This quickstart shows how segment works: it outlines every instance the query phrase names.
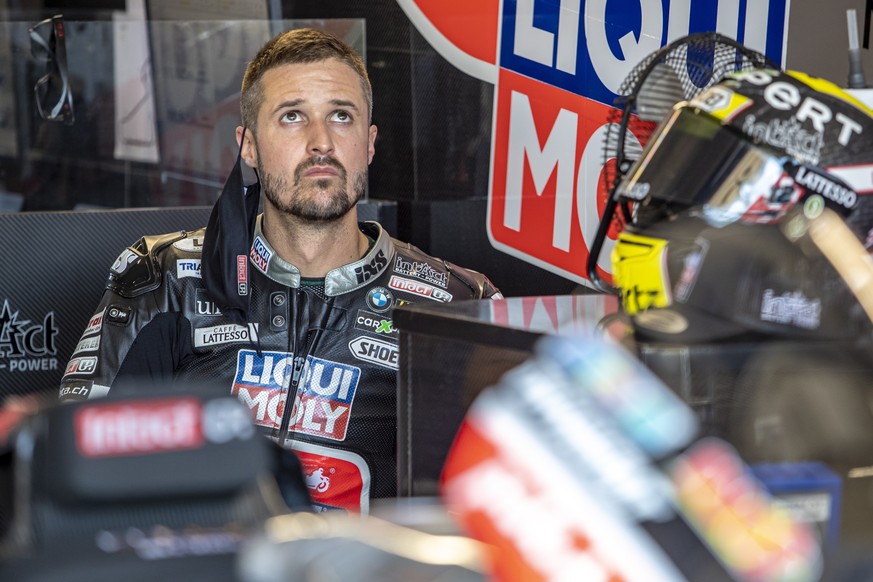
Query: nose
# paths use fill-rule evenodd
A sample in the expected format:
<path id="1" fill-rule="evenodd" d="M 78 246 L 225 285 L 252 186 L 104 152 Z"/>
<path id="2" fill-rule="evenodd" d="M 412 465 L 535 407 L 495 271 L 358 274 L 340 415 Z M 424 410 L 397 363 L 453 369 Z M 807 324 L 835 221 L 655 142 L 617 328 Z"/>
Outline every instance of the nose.
<path id="1" fill-rule="evenodd" d="M 332 153 L 334 149 L 334 145 L 332 139 L 332 135 L 328 124 L 323 120 L 316 120 L 311 123 L 309 128 L 308 145 L 308 153 L 315 155 L 328 155 Z"/>

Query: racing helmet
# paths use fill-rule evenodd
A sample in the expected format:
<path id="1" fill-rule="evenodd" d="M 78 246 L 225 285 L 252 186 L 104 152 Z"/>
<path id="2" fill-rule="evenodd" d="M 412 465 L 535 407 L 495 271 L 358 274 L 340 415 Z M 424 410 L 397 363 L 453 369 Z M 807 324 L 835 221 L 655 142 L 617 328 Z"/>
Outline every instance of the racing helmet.
<path id="1" fill-rule="evenodd" d="M 856 302 L 847 299 L 848 288 L 835 282 L 823 261 L 812 261 L 785 239 L 780 228 L 793 213 L 827 207 L 841 216 L 854 236 L 870 246 L 873 223 L 873 193 L 873 111 L 830 82 L 793 71 L 758 69 L 733 74 L 689 101 L 678 103 L 653 133 L 641 155 L 615 189 L 615 196 L 624 205 L 627 221 L 612 250 L 613 276 L 626 312 L 633 316 L 635 332 L 649 330 L 661 341 L 699 342 L 753 334 L 839 337 L 858 333 L 844 321 L 867 322 Z M 669 312 L 643 312 L 669 308 Z"/>

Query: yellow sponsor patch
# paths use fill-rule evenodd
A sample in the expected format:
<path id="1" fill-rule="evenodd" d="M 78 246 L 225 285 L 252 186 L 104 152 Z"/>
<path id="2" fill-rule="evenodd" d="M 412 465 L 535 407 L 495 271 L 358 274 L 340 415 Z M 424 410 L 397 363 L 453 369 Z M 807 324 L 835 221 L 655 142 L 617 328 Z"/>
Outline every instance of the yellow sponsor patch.
<path id="1" fill-rule="evenodd" d="M 669 306 L 672 302 L 672 296 L 666 264 L 666 250 L 669 241 L 621 232 L 612 252 L 612 261 L 614 282 L 620 290 L 625 311 L 630 315 L 651 308 L 660 308 Z"/>

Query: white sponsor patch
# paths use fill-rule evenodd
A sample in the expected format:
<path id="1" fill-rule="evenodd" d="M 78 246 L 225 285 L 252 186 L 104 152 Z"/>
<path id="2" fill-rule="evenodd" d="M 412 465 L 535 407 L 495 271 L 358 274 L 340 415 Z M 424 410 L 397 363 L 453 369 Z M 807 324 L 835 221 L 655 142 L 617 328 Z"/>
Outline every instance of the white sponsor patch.
<path id="1" fill-rule="evenodd" d="M 100 336 L 94 336 L 81 339 L 73 351 L 73 355 L 77 354 L 81 352 L 88 352 L 95 351 L 99 349 L 100 341 Z"/>
<path id="2" fill-rule="evenodd" d="M 105 309 L 93 315 L 89 321 L 87 326 L 82 335 L 87 336 L 99 332 L 102 328 L 102 326 Z"/>
<path id="3" fill-rule="evenodd" d="M 398 369 L 399 349 L 397 345 L 375 338 L 365 337 L 361 336 L 349 342 L 349 347 L 354 357 L 360 360 L 369 362 L 396 370 Z"/>
<path id="4" fill-rule="evenodd" d="M 229 343 L 248 342 L 252 335 L 252 328 L 257 329 L 257 324 L 251 324 L 247 327 L 231 324 L 215 326 L 204 328 L 196 328 L 194 331 L 194 346 L 198 348 Z"/>
<path id="5" fill-rule="evenodd" d="M 180 278 L 190 277 L 201 278 L 201 259 L 179 259 L 177 262 L 177 277 Z"/>

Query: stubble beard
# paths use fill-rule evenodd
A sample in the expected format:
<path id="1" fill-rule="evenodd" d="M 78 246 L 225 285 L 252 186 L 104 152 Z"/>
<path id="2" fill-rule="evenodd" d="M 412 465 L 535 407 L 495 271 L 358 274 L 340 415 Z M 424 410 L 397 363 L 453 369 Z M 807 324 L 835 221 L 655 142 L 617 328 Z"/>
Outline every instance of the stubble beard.
<path id="1" fill-rule="evenodd" d="M 303 220 L 313 222 L 330 222 L 340 220 L 364 197 L 367 183 L 367 169 L 355 173 L 351 182 L 352 196 L 349 197 L 347 172 L 340 162 L 328 156 L 319 156 L 300 163 L 294 173 L 294 183 L 289 187 L 287 176 L 283 174 L 274 174 L 261 170 L 259 176 L 263 193 L 269 202 L 279 211 Z M 338 170 L 338 178 L 309 179 L 305 185 L 302 175 L 305 170 L 316 165 L 328 165 Z M 331 184 L 338 181 L 338 185 Z"/>

